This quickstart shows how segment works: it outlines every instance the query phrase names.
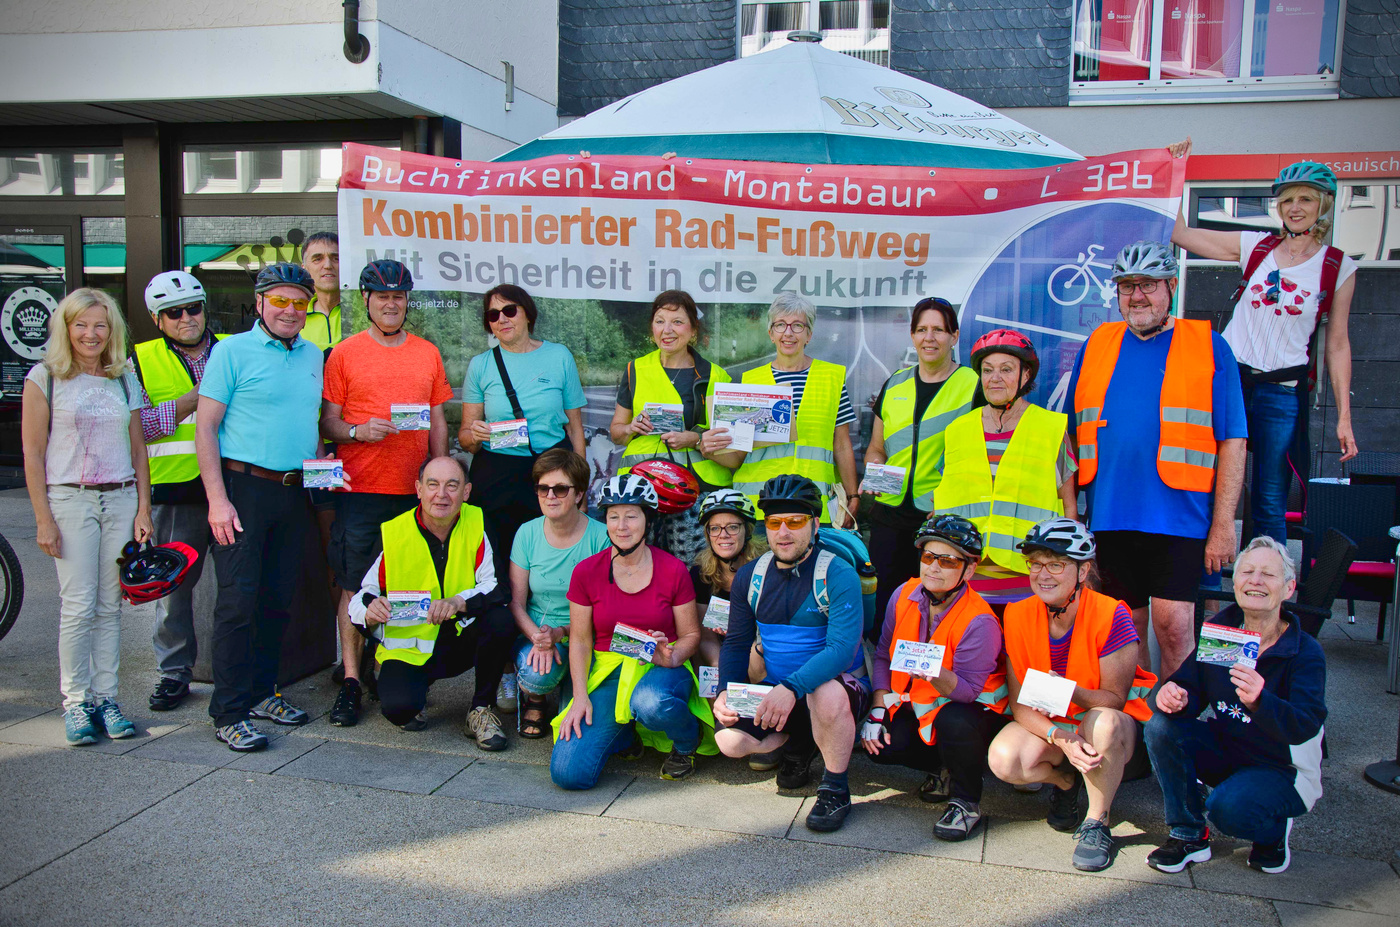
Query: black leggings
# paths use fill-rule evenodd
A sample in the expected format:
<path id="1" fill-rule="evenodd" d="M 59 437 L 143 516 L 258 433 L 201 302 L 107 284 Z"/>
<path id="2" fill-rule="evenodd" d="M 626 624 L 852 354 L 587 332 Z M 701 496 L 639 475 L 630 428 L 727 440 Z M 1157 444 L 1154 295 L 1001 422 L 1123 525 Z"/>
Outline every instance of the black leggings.
<path id="1" fill-rule="evenodd" d="M 1010 718 L 988 710 L 979 703 L 949 702 L 934 718 L 935 745 L 928 745 L 918 734 L 918 718 L 907 703 L 899 709 L 889 727 L 891 743 L 871 758 L 876 764 L 905 766 L 933 774 L 944 768 L 950 771 L 952 796 L 975 803 L 980 801 L 990 742 Z"/>
<path id="2" fill-rule="evenodd" d="M 392 659 L 382 662 L 378 677 L 378 692 L 384 717 L 392 723 L 402 725 L 413 719 L 425 706 L 429 686 L 438 680 L 455 677 L 476 666 L 476 676 L 472 707 L 491 706 L 518 630 L 509 611 L 505 606 L 495 606 L 485 610 L 464 630 L 454 634 L 455 625 L 445 624 L 441 629 L 432 654 L 424 665 L 416 666 L 402 660 Z"/>

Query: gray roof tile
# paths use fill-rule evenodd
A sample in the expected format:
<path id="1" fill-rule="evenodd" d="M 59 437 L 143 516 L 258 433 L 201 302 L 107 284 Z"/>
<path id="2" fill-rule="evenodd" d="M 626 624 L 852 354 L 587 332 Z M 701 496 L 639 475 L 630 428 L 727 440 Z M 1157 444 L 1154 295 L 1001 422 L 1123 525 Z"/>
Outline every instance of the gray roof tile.
<path id="1" fill-rule="evenodd" d="M 1340 75 L 1342 97 L 1400 97 L 1400 44 L 1400 7 L 1392 0 L 1348 0 Z"/>

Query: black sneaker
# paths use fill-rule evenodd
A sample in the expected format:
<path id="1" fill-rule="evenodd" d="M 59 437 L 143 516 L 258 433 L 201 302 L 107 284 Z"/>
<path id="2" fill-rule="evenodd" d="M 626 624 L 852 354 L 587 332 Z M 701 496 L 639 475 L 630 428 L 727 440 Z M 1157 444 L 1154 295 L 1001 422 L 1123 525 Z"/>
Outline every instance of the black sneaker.
<path id="1" fill-rule="evenodd" d="M 818 789 L 816 800 L 805 821 L 806 827 L 814 832 L 832 832 L 840 829 L 852 806 L 849 791 L 839 791 L 833 788 L 822 787 Z"/>
<path id="2" fill-rule="evenodd" d="M 673 749 L 668 757 L 663 763 L 660 775 L 663 780 L 681 780 L 692 774 L 695 768 L 696 758 L 694 753 L 682 753 Z"/>
<path id="3" fill-rule="evenodd" d="M 357 724 L 361 709 L 362 693 L 359 682 L 354 679 L 346 679 L 341 686 L 337 697 L 329 714 L 329 720 L 332 725 L 342 727 L 351 727 Z"/>
<path id="4" fill-rule="evenodd" d="M 163 676 L 159 681 L 148 701 L 149 708 L 154 711 L 169 711 L 175 709 L 190 692 L 189 683 Z"/>
<path id="5" fill-rule="evenodd" d="M 1169 836 L 1167 841 L 1149 854 L 1146 861 L 1150 867 L 1165 873 L 1179 873 L 1191 863 L 1208 861 L 1212 858 L 1208 834 L 1199 839 L 1188 841 Z"/>
<path id="6" fill-rule="evenodd" d="M 1293 819 L 1289 818 L 1287 822 L 1283 840 L 1276 844 L 1253 843 L 1248 859 L 1249 867 L 1270 874 L 1282 873 L 1289 867 L 1291 859 L 1289 844 Z"/>
<path id="7" fill-rule="evenodd" d="M 1045 821 L 1055 830 L 1068 833 L 1076 830 L 1084 817 L 1079 808 L 1079 800 L 1083 785 L 1082 775 L 1076 769 L 1073 774 L 1075 779 L 1074 785 L 1068 791 L 1054 786 L 1051 791 L 1049 812 Z"/>
<path id="8" fill-rule="evenodd" d="M 948 801 L 951 795 L 951 775 L 946 768 L 935 774 L 930 774 L 919 788 L 917 793 L 920 800 L 929 803 L 942 803 Z"/>
<path id="9" fill-rule="evenodd" d="M 403 724 L 399 725 L 399 729 L 404 732 L 418 732 L 426 729 L 428 725 L 425 713 L 421 710 L 418 714 Z"/>
<path id="10" fill-rule="evenodd" d="M 782 761 L 775 778 L 778 788 L 787 790 L 803 788 L 810 782 L 810 765 L 816 753 L 816 747 L 814 746 L 808 750 L 798 753 L 791 751 L 784 751 Z"/>

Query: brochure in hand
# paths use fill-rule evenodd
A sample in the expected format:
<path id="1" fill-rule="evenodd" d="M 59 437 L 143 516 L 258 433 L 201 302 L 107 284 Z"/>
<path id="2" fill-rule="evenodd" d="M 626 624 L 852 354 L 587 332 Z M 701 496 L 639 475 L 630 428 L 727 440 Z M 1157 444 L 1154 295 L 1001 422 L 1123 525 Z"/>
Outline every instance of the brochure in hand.
<path id="1" fill-rule="evenodd" d="M 643 411 L 648 417 L 652 427 L 652 434 L 658 435 L 670 432 L 679 432 L 685 430 L 683 422 L 683 406 L 679 404 L 645 403 Z"/>
<path id="2" fill-rule="evenodd" d="M 703 698 L 715 698 L 718 692 L 719 676 L 717 667 L 701 665 L 698 670 L 699 695 Z"/>
<path id="3" fill-rule="evenodd" d="M 1076 684 L 1072 679 L 1056 676 L 1034 669 L 1028 669 L 1022 683 L 1018 699 L 1019 703 L 1043 712 L 1052 717 L 1067 717 Z"/>
<path id="4" fill-rule="evenodd" d="M 426 404 L 390 404 L 390 424 L 399 431 L 430 430 L 431 424 L 430 406 Z"/>
<path id="5" fill-rule="evenodd" d="M 343 460 L 336 458 L 326 458 L 324 459 L 304 460 L 302 468 L 303 474 L 302 488 L 311 489 L 339 489 L 344 487 L 344 471 Z"/>
<path id="6" fill-rule="evenodd" d="M 726 703 L 730 710 L 734 711 L 742 717 L 754 718 L 761 700 L 772 690 L 772 686 L 741 683 L 730 683 L 727 689 Z"/>
<path id="7" fill-rule="evenodd" d="M 1225 666 L 1242 665 L 1251 669 L 1255 668 L 1259 656 L 1261 636 L 1257 633 L 1242 629 L 1209 623 L 1204 623 L 1201 629 L 1196 657 L 1198 663 Z"/>
<path id="8" fill-rule="evenodd" d="M 747 383 L 719 383 L 714 386 L 713 402 L 710 419 L 711 423 L 748 423 L 754 426 L 754 441 L 761 443 L 785 443 L 791 440 L 791 426 L 793 415 L 792 389 L 790 385 L 775 386 Z"/>
<path id="9" fill-rule="evenodd" d="M 902 467 L 869 463 L 866 465 L 864 477 L 861 484 L 861 490 L 879 494 L 897 494 L 903 491 L 907 469 Z"/>
<path id="10" fill-rule="evenodd" d="M 940 672 L 945 652 L 945 645 L 898 640 L 890 664 L 890 670 L 914 675 L 933 676 Z"/>
<path id="11" fill-rule="evenodd" d="M 424 591 L 408 591 L 404 592 L 391 592 L 386 595 L 389 602 L 391 615 L 388 625 L 411 625 L 424 623 L 427 619 L 429 608 L 431 604 L 431 593 Z"/>
<path id="12" fill-rule="evenodd" d="M 609 651 L 638 659 L 642 662 L 651 662 L 656 648 L 656 642 L 648 633 L 629 625 L 620 622 L 615 624 Z"/>
<path id="13" fill-rule="evenodd" d="M 493 451 L 523 446 L 528 447 L 529 443 L 528 423 L 525 419 L 506 421 L 490 423 L 491 435 L 489 442 L 489 449 Z"/>
<path id="14" fill-rule="evenodd" d="M 722 634 L 727 633 L 730 610 L 730 600 L 716 597 L 710 599 L 702 620 L 702 626 Z"/>

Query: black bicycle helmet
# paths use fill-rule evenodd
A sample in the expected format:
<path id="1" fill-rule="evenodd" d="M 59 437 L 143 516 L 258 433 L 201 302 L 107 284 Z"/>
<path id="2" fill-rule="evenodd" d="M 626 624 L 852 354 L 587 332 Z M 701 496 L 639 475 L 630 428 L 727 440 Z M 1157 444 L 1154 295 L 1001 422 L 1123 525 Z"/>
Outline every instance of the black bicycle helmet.
<path id="1" fill-rule="evenodd" d="M 282 286 L 295 286 L 305 291 L 308 296 L 314 295 L 315 289 L 312 277 L 300 264 L 289 262 L 281 262 L 266 266 L 257 274 L 255 285 L 255 293 L 260 294 Z"/>
<path id="2" fill-rule="evenodd" d="M 819 518 L 824 500 L 820 490 L 811 479 L 793 474 L 784 474 L 772 478 L 765 482 L 760 491 L 758 504 L 765 514 L 779 514 L 793 512 L 805 513 Z"/>
<path id="3" fill-rule="evenodd" d="M 972 559 L 981 559 L 984 545 L 982 535 L 974 523 L 959 515 L 945 513 L 936 515 L 926 520 L 917 530 L 914 540 L 916 548 L 922 550 L 926 542 L 933 540 L 939 540 L 951 545 Z"/>
<path id="4" fill-rule="evenodd" d="M 368 263 L 363 269 L 359 279 L 359 287 L 361 291 L 376 291 L 380 292 L 401 291 L 407 292 L 413 289 L 414 284 L 411 272 L 403 263 L 395 260 L 382 259 Z"/>
<path id="5" fill-rule="evenodd" d="M 1036 550 L 1042 550 L 1080 562 L 1092 560 L 1096 553 L 1096 543 L 1093 533 L 1084 525 L 1064 515 L 1039 522 L 1029 531 L 1024 540 L 1016 546 L 1024 555 Z"/>

